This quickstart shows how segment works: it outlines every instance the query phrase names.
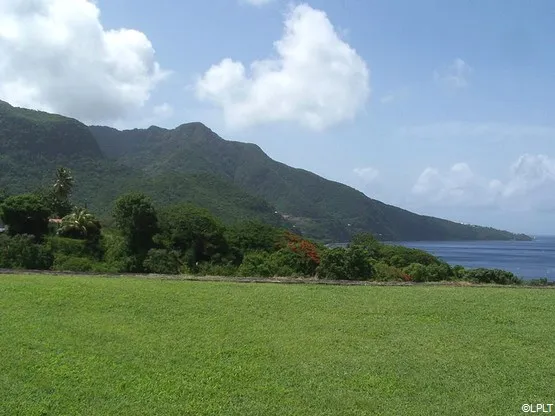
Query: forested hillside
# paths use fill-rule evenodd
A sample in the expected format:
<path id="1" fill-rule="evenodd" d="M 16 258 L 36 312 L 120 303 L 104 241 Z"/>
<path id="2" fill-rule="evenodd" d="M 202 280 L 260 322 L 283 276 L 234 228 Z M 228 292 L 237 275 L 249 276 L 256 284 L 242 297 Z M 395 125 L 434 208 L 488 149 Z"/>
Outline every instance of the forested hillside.
<path id="1" fill-rule="evenodd" d="M 529 238 L 489 228 L 469 226 L 435 218 L 422 216 L 377 201 L 348 186 L 322 178 L 305 170 L 293 168 L 271 159 L 257 145 L 224 140 L 201 123 L 189 123 L 172 130 L 155 127 L 122 131 L 106 127 L 88 127 L 73 119 L 37 111 L 17 108 L 0 101 L 0 187 L 9 194 L 33 191 L 49 185 L 53 171 L 61 165 L 70 168 L 79 184 L 75 194 L 75 200 L 95 211 L 102 218 L 109 218 L 114 200 L 124 192 L 139 191 L 150 195 L 156 205 L 160 207 L 179 202 L 190 202 L 207 209 L 228 223 L 244 219 L 258 219 L 274 225 L 294 227 L 305 235 L 324 242 L 347 241 L 356 233 L 370 232 L 385 240 L 460 240 Z"/>
<path id="2" fill-rule="evenodd" d="M 147 175 L 164 175 L 169 172 L 204 172 L 218 175 L 251 193 L 260 196 L 275 206 L 281 214 L 308 235 L 323 241 L 348 241 L 352 235 L 361 232 L 370 232 L 386 240 L 474 240 L 527 238 L 485 227 L 475 227 L 415 214 L 370 198 L 351 187 L 325 179 L 305 170 L 293 168 L 271 159 L 257 145 L 224 140 L 201 123 L 188 123 L 171 130 L 152 127 L 145 130 L 136 129 L 119 132 L 105 127 L 90 127 L 105 155 L 128 166 L 140 166 Z"/>

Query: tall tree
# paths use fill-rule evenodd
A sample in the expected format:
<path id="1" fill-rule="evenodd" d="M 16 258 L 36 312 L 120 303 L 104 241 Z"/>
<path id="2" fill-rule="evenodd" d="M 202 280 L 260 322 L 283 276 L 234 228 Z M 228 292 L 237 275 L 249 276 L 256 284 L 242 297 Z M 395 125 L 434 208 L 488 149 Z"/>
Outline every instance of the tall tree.
<path id="1" fill-rule="evenodd" d="M 167 247 L 185 254 L 185 259 L 191 268 L 198 262 L 222 259 L 229 254 L 229 247 L 224 235 L 225 227 L 219 220 L 212 216 L 208 210 L 188 204 L 178 204 L 167 208 L 160 214 L 160 241 Z"/>
<path id="2" fill-rule="evenodd" d="M 56 172 L 56 178 L 55 182 L 53 186 L 54 190 L 54 194 L 58 199 L 62 201 L 67 200 L 73 191 L 74 179 L 69 169 L 63 167 L 59 167 Z"/>
<path id="3" fill-rule="evenodd" d="M 23 194 L 9 197 L 0 205 L 2 221 L 8 226 L 9 235 L 24 234 L 34 235 L 38 240 L 48 232 L 49 215 L 51 215 L 51 211 L 46 204 L 44 200 L 40 195 L 32 194 Z"/>
<path id="4" fill-rule="evenodd" d="M 153 237 L 158 231 L 158 219 L 156 211 L 150 198 L 141 193 L 130 193 L 121 196 L 116 201 L 113 215 L 115 220 L 116 226 L 125 238 L 128 251 L 134 258 L 134 265 L 130 271 L 138 271 L 142 267 L 142 263 L 149 250 L 154 247 Z"/>

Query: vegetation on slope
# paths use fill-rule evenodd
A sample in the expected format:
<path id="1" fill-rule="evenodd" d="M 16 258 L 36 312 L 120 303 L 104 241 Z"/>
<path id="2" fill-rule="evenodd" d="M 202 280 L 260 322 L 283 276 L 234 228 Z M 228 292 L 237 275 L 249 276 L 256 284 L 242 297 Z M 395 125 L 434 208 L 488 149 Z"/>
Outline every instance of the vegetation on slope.
<path id="1" fill-rule="evenodd" d="M 88 128 L 75 120 L 42 112 L 12 107 L 8 103 L 0 102 L 0 189 L 10 194 L 41 191 L 51 189 L 52 173 L 60 166 L 66 166 L 71 169 L 80 186 L 75 189 L 74 198 L 75 202 L 92 210 L 105 222 L 110 220 L 113 203 L 121 193 L 127 191 L 143 192 L 151 196 L 157 206 L 161 207 L 181 202 L 193 203 L 205 208 L 228 223 L 254 218 L 275 225 L 287 226 L 287 222 L 275 213 L 276 209 L 260 197 L 254 196 L 230 182 L 216 175 L 169 172 L 158 175 L 147 175 L 141 169 L 106 159 Z M 113 145 L 118 145 L 118 140 L 112 140 Z"/>
<path id="2" fill-rule="evenodd" d="M 307 171 L 292 168 L 272 160 L 257 145 L 225 141 L 200 123 L 189 123 L 172 130 L 155 127 L 120 132 L 106 127 L 87 127 L 75 120 L 42 112 L 16 108 L 0 101 L 0 188 L 12 194 L 28 192 L 49 186 L 50 175 L 59 165 L 71 168 L 80 185 L 75 194 L 75 201 L 94 210 L 103 221 L 109 216 L 110 209 L 120 192 L 146 192 L 159 207 L 179 202 L 190 202 L 208 209 L 228 223 L 249 218 L 254 218 L 276 225 L 292 224 L 305 235 L 323 242 L 349 241 L 354 234 L 369 232 L 385 240 L 429 240 L 524 239 L 528 237 L 483 227 L 473 227 L 414 214 L 376 201 L 345 185 L 326 180 Z"/>
<path id="3" fill-rule="evenodd" d="M 279 276 L 312 277 L 337 280 L 416 281 L 466 280 L 479 283 L 520 284 L 520 280 L 511 273 L 499 270 L 465 270 L 461 267 L 453 268 L 438 258 L 419 250 L 383 244 L 370 234 L 358 234 L 347 248 L 329 248 L 282 228 L 252 220 L 226 225 L 207 210 L 191 204 L 181 202 L 158 210 L 149 197 L 141 193 L 128 193 L 118 197 L 113 208 L 113 222 L 115 229 L 105 229 L 95 216 L 85 208 L 73 205 L 71 199 L 74 183 L 72 172 L 64 167 L 56 171 L 56 181 L 49 191 L 4 197 L 0 204 L 0 218 L 7 227 L 6 235 L 0 236 L 0 268 L 32 268 L 77 271 L 122 272 L 147 272 L 165 274 L 193 273 L 218 275 L 266 277 Z"/>
<path id="4" fill-rule="evenodd" d="M 345 185 L 325 179 L 305 170 L 292 168 L 269 158 L 259 147 L 253 144 L 225 141 L 201 123 L 189 123 L 172 130 L 151 127 L 146 130 L 129 130 L 121 132 L 103 127 L 91 127 L 92 132 L 106 155 L 129 166 L 141 166 L 148 175 L 160 175 L 169 172 L 205 172 L 221 176 L 250 192 L 263 198 L 273 205 L 305 234 L 321 241 L 349 241 L 352 236 L 361 232 L 369 232 L 385 240 L 486 240 L 529 239 L 529 237 L 489 228 L 464 225 L 435 218 L 417 215 L 372 199 Z"/>

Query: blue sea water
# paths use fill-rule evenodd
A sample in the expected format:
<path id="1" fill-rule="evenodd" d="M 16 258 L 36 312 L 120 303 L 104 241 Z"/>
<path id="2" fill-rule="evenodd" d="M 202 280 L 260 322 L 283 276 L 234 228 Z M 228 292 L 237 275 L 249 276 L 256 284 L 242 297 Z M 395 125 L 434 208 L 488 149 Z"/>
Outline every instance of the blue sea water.
<path id="1" fill-rule="evenodd" d="M 532 241 L 483 241 L 461 242 L 410 242 L 396 243 L 409 247 L 421 249 L 437 256 L 452 265 L 459 265 L 469 268 L 497 268 L 509 271 L 524 279 L 547 278 L 551 281 L 555 281 L 555 236 L 538 236 Z"/>

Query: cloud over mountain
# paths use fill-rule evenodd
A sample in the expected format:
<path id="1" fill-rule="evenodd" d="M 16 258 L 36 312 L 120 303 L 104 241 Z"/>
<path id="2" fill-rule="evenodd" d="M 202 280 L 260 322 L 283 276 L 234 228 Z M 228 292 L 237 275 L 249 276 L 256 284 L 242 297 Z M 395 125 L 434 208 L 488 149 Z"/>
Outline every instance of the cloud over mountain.
<path id="1" fill-rule="evenodd" d="M 352 119 L 363 106 L 370 94 L 369 79 L 369 70 L 365 62 L 350 45 L 341 40 L 334 27 L 324 12 L 302 4 L 291 9 L 285 20 L 283 37 L 274 43 L 275 57 L 252 62 L 248 70 L 243 63 L 227 58 L 209 68 L 198 80 L 196 90 L 199 99 L 211 102 L 222 109 L 226 123 L 232 127 L 239 128 L 272 122 L 295 122 L 314 130 L 320 130 L 346 120 Z"/>

